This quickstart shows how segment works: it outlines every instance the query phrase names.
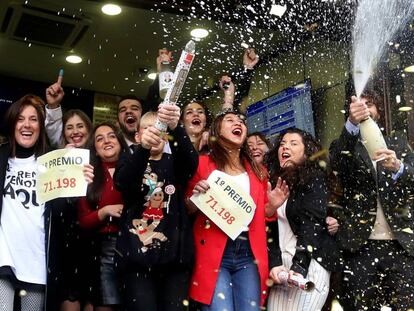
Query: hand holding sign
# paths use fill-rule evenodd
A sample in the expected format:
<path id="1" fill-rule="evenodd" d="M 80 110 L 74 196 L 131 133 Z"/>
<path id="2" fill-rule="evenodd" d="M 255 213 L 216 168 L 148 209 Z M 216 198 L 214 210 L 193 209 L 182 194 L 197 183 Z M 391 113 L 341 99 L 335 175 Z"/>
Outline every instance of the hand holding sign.
<path id="1" fill-rule="evenodd" d="M 46 89 L 46 101 L 50 109 L 53 109 L 58 107 L 64 96 L 64 92 L 62 87 L 63 75 L 63 69 L 60 69 L 58 77 L 57 82 L 53 84 Z"/>
<path id="2" fill-rule="evenodd" d="M 93 182 L 94 176 L 94 167 L 90 164 L 84 164 L 83 168 L 83 172 L 85 179 L 85 181 L 89 184 L 91 184 Z"/>
<path id="3" fill-rule="evenodd" d="M 200 180 L 195 186 L 193 190 L 194 195 L 195 194 L 206 193 L 209 189 L 210 187 L 207 181 L 205 180 Z"/>
<path id="4" fill-rule="evenodd" d="M 87 184 L 93 180 L 93 167 L 89 164 L 89 149 L 71 148 L 69 149 L 60 149 L 52 151 L 37 158 L 37 163 L 38 171 L 36 184 L 38 197 L 39 202 L 44 203 L 50 200 L 60 197 L 71 197 L 86 196 Z"/>
<path id="5" fill-rule="evenodd" d="M 195 186 L 193 190 L 193 194 L 190 199 L 197 207 L 201 211 L 216 225 L 233 240 L 237 238 L 241 232 L 246 231 L 255 213 L 256 206 L 249 193 L 245 192 L 242 187 L 226 174 L 215 169 L 210 175 L 207 180 L 200 180 Z"/>

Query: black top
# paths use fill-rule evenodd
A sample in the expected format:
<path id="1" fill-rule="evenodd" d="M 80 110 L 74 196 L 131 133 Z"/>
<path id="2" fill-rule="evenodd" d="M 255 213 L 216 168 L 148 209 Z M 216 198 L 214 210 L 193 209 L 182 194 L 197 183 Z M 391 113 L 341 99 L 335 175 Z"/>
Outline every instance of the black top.
<path id="1" fill-rule="evenodd" d="M 340 262 L 339 259 L 339 253 L 334 239 L 328 232 L 326 225 L 328 191 L 325 175 L 321 172 L 313 178 L 311 182 L 303 186 L 296 188 L 294 192 L 290 194 L 286 207 L 286 215 L 290 226 L 297 239 L 296 251 L 290 269 L 301 274 L 306 277 L 310 263 L 312 258 L 329 271 L 338 271 Z M 270 253 L 270 268 L 277 266 L 282 265 L 282 261 L 280 248 L 276 247 L 277 253 Z M 273 240 L 279 247 L 279 242 L 277 226 L 277 221 L 272 225 Z"/>
<path id="2" fill-rule="evenodd" d="M 122 193 L 124 198 L 124 211 L 121 219 L 120 232 L 117 245 L 118 257 L 117 262 L 121 269 L 126 268 L 130 270 L 135 268 L 155 266 L 173 263 L 191 264 L 193 259 L 193 244 L 191 227 L 184 204 L 184 191 L 186 184 L 195 172 L 198 164 L 198 154 L 193 147 L 189 138 L 182 127 L 178 126 L 171 134 L 173 139 L 170 143 L 172 154 L 163 154 L 160 160 L 149 160 L 150 152 L 141 146 L 137 147 L 133 154 L 123 154 L 119 161 L 114 177 L 115 185 Z"/>

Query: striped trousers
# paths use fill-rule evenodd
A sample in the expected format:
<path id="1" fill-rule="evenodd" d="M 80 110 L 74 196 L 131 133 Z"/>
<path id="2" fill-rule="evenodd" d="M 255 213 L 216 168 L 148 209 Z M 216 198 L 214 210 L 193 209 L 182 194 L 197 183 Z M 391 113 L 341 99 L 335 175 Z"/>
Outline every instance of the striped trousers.
<path id="1" fill-rule="evenodd" d="M 321 310 L 325 302 L 329 292 L 329 288 L 330 272 L 321 266 L 316 260 L 312 259 L 308 270 L 308 274 L 306 277 L 315 284 L 315 288 L 311 291 L 307 292 L 296 287 L 292 287 L 280 285 L 275 286 L 271 288 L 268 300 L 268 311 L 316 311 Z M 292 260 L 292 255 L 285 253 L 282 254 L 283 265 L 288 268 L 291 266 Z"/>

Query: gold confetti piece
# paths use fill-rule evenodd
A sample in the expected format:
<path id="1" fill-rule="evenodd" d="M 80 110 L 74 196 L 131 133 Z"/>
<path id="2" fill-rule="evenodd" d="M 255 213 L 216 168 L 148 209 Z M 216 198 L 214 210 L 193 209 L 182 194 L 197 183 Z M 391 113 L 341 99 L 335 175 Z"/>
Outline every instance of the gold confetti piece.
<path id="1" fill-rule="evenodd" d="M 318 158 L 327 154 L 327 150 L 325 149 L 323 149 L 315 153 L 309 157 L 309 160 L 312 161 L 316 160 Z"/>
<path id="2" fill-rule="evenodd" d="M 319 161 L 319 166 L 324 169 L 328 166 L 327 165 L 326 161 L 322 160 Z"/>
<path id="3" fill-rule="evenodd" d="M 407 227 L 407 228 L 402 229 L 401 231 L 408 233 L 413 234 L 413 230 L 412 229 Z"/>

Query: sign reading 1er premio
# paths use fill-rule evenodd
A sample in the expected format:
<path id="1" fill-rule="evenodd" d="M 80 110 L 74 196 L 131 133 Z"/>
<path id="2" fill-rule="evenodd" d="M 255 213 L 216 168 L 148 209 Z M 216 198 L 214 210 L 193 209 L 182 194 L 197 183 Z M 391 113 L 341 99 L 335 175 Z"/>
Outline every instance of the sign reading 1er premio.
<path id="1" fill-rule="evenodd" d="M 249 194 L 247 193 L 225 173 L 215 170 L 210 175 L 207 180 L 210 188 L 205 194 L 194 194 L 190 199 L 198 208 L 225 233 L 234 240 L 239 236 L 241 232 L 247 229 L 254 215 L 256 207 L 254 202 Z"/>
<path id="2" fill-rule="evenodd" d="M 73 197 L 84 196 L 86 195 L 87 185 L 83 172 L 83 165 L 89 163 L 89 150 L 76 148 L 72 148 L 68 149 L 61 149 L 50 152 L 42 156 L 38 157 L 37 162 L 38 169 L 37 190 L 38 200 L 43 203 L 59 197 Z"/>

